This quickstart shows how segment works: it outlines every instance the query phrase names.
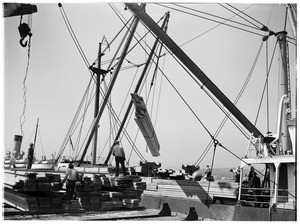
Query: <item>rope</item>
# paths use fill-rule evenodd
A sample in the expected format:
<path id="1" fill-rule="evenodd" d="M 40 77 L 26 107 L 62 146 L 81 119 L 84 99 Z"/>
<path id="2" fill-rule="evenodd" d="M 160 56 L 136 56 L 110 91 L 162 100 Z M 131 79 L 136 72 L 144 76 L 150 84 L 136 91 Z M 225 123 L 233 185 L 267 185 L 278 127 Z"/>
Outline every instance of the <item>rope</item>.
<path id="1" fill-rule="evenodd" d="M 241 11 L 233 6 L 229 4 L 226 5 L 228 5 L 238 11 L 238 12 L 243 14 L 251 19 L 255 21 L 264 27 L 266 26 L 260 22 L 247 14 Z M 246 20 L 245 17 L 244 19 Z"/>
<path id="2" fill-rule="evenodd" d="M 263 45 L 264 42 L 262 41 L 256 56 L 254 62 L 246 79 L 234 102 L 234 105 L 236 105 L 241 97 L 247 86 L 255 68 L 260 54 L 262 49 Z M 204 151 L 195 163 L 196 166 L 200 164 L 208 152 L 213 142 L 211 139 L 208 145 Z M 214 135 L 215 137 L 216 138 L 225 124 L 228 119 L 229 113 L 228 111 L 226 114 Z"/>
<path id="3" fill-rule="evenodd" d="M 239 17 L 248 22 L 254 26 L 258 29 L 260 29 L 260 27 L 259 27 L 245 18 L 239 15 L 232 10 L 228 8 L 221 4 L 218 4 L 221 6 L 233 13 L 237 15 Z M 247 15 L 243 12 L 238 11 L 240 12 L 238 13 L 241 13 L 245 15 Z M 230 7 L 234 7 L 230 5 L 230 4 L 226 4 L 229 5 Z"/>
<path id="4" fill-rule="evenodd" d="M 215 22 L 217 23 L 221 23 L 220 21 L 218 21 L 211 19 L 201 16 L 191 13 L 184 12 L 183 10 L 176 9 L 172 7 L 163 5 L 161 4 L 157 4 L 159 5 L 163 7 L 164 7 L 175 10 L 176 11 L 177 11 L 187 14 L 197 17 L 208 20 L 209 21 Z M 248 30 L 242 28 L 227 24 L 222 22 L 222 23 L 222 25 L 224 25 L 234 28 L 250 33 L 260 36 L 264 36 L 260 34 L 252 31 Z"/>
<path id="5" fill-rule="evenodd" d="M 253 24 L 251 24 L 255 26 L 254 27 L 249 25 L 245 24 L 239 22 L 224 18 L 224 17 L 217 16 L 212 14 L 208 13 L 198 10 L 194 9 L 189 7 L 183 6 L 176 4 L 172 3 L 175 5 L 179 7 L 180 7 L 191 10 L 197 12 L 207 15 L 218 18 L 218 19 L 222 19 L 230 22 L 235 23 L 239 25 L 241 25 L 251 28 L 255 29 L 259 29 L 260 31 L 260 28 L 256 26 Z M 236 16 L 239 16 L 237 13 Z M 219 4 L 219 5 L 223 6 L 220 4 Z"/>
<path id="6" fill-rule="evenodd" d="M 273 61 L 275 53 L 275 52 L 277 45 L 278 41 L 276 41 L 276 44 L 273 51 L 272 57 L 270 62 L 269 69 L 268 69 L 266 78 L 262 94 L 260 102 L 257 113 L 256 118 L 254 124 L 255 126 L 257 123 L 257 122 L 260 111 L 262 104 L 262 103 L 264 96 L 265 91 L 268 83 L 268 79 L 271 69 L 271 68 Z"/>
<path id="7" fill-rule="evenodd" d="M 25 116 L 26 111 L 27 101 L 27 89 L 26 84 L 29 68 L 30 63 L 31 45 L 31 35 L 29 35 L 28 47 L 27 54 L 27 62 L 26 66 L 25 75 L 23 81 L 23 108 L 22 113 L 20 117 L 20 125 L 21 133 L 22 137 L 24 135 L 23 126 L 26 120 L 26 114 Z M 29 17 L 28 15 L 28 20 L 30 20 L 30 29 L 32 24 L 31 20 L 31 17 L 33 15 L 30 15 Z M 20 25 L 22 20 L 22 15 L 20 19 Z"/>

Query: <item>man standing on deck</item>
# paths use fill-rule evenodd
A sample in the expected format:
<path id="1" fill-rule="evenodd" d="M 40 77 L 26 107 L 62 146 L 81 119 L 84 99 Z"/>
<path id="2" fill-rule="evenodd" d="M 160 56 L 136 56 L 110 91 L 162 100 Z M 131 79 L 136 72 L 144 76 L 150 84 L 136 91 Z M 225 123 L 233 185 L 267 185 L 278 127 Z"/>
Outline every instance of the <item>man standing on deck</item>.
<path id="1" fill-rule="evenodd" d="M 113 148 L 112 153 L 115 157 L 116 167 L 116 176 L 119 176 L 119 164 L 121 164 L 123 172 L 123 175 L 126 176 L 125 159 L 125 155 L 123 147 L 120 144 L 119 140 L 116 140 Z"/>
<path id="2" fill-rule="evenodd" d="M 261 194 L 261 192 L 259 188 L 261 187 L 260 183 L 260 179 L 261 178 L 257 177 L 257 173 L 255 172 L 253 172 L 253 176 L 251 182 L 251 188 L 253 188 L 253 194 L 255 201 L 255 202 L 259 202 L 259 197 L 260 199 L 259 195 Z M 260 207 L 260 204 L 259 203 L 255 203 L 256 208 L 257 207 Z"/>
<path id="3" fill-rule="evenodd" d="M 30 143 L 30 147 L 28 148 L 27 163 L 27 169 L 31 169 L 33 161 L 34 153 L 34 146 L 33 148 L 34 144 L 32 143 Z"/>
<path id="4" fill-rule="evenodd" d="M 205 171 L 207 181 L 210 177 L 211 175 L 211 173 L 212 173 L 210 168 L 208 164 L 207 167 Z"/>
<path id="5" fill-rule="evenodd" d="M 66 172 L 66 174 L 62 182 L 62 185 L 65 181 L 66 183 L 66 199 L 70 201 L 71 201 L 72 198 L 75 190 L 76 184 L 76 182 L 80 180 L 79 172 L 78 171 L 74 169 L 74 164 L 72 163 L 69 164 L 69 168 Z"/>

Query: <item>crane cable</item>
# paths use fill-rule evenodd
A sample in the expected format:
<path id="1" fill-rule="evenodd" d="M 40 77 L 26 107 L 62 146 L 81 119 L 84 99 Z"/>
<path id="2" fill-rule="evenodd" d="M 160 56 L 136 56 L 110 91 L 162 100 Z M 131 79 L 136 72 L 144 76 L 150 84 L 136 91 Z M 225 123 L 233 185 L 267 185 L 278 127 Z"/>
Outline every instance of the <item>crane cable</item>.
<path id="1" fill-rule="evenodd" d="M 31 48 L 31 35 L 29 35 L 28 45 L 27 56 L 27 62 L 26 66 L 25 75 L 23 81 L 23 106 L 22 113 L 20 117 L 20 122 L 21 136 L 24 136 L 23 126 L 26 120 L 26 114 L 25 116 L 26 111 L 27 101 L 27 90 L 26 83 L 28 75 L 30 62 Z M 30 28 L 32 27 L 32 14 L 28 15 L 28 23 Z M 21 16 L 20 19 L 20 24 L 21 26 L 23 16 Z"/>

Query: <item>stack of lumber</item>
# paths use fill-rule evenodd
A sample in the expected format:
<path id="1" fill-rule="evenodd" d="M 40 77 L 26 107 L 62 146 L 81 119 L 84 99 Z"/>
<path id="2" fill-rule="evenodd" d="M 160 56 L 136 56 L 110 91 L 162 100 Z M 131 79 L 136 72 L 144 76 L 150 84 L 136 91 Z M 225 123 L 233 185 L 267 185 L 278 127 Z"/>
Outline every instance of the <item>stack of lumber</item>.
<path id="1" fill-rule="evenodd" d="M 111 210 L 115 210 L 119 209 L 123 207 L 133 209 L 138 209 L 142 192 L 146 187 L 146 183 L 141 182 L 141 178 L 137 176 L 128 176 L 115 178 L 113 177 L 108 178 L 101 175 L 96 174 L 92 177 L 93 181 L 91 183 L 89 178 L 84 177 L 84 185 L 76 185 L 76 195 L 81 206 L 87 211 Z M 98 183 L 101 188 L 96 189 L 91 187 Z M 85 185 L 89 185 L 90 187 L 86 187 Z"/>
<path id="2" fill-rule="evenodd" d="M 16 191 L 33 192 L 40 191 L 38 192 L 53 191 L 59 191 L 61 188 L 60 174 L 56 174 L 34 173 L 22 171 L 5 171 L 4 180 L 4 186 L 8 188 L 18 190 Z"/>
<path id="3" fill-rule="evenodd" d="M 56 174 L 34 173 L 26 171 L 16 171 L 6 170 L 4 177 L 4 198 L 6 203 L 21 210 L 25 211 L 60 210 L 62 209 L 63 194 L 59 192 L 61 189 L 61 185 L 60 174 Z"/>
<path id="4" fill-rule="evenodd" d="M 100 210 L 102 211 L 106 211 L 117 210 L 123 207 L 123 205 L 122 201 L 103 201 L 105 202 L 101 202 L 100 205 Z"/>
<path id="5" fill-rule="evenodd" d="M 123 207 L 129 209 L 138 209 L 139 207 L 140 199 L 132 199 L 127 198 L 123 199 Z"/>
<path id="6" fill-rule="evenodd" d="M 115 186 L 119 187 L 120 188 L 133 188 L 133 181 L 130 177 L 126 176 L 124 177 L 116 178 L 115 181 Z"/>
<path id="7" fill-rule="evenodd" d="M 148 188 L 142 194 L 149 196 L 168 197 L 172 197 L 186 199 L 199 200 L 201 201 L 206 200 L 207 196 L 211 201 L 215 197 L 237 198 L 236 197 L 238 187 L 237 183 L 221 182 L 194 181 L 190 180 L 170 180 L 156 179 L 152 179 L 152 184 L 146 187 Z"/>
<path id="8" fill-rule="evenodd" d="M 111 187 L 111 184 L 109 178 L 107 177 L 103 174 L 95 174 L 94 173 L 93 178 L 94 183 L 96 183 L 104 187 Z"/>
<path id="9" fill-rule="evenodd" d="M 26 194 L 17 192 L 11 189 L 7 188 L 5 188 L 4 191 L 4 198 L 5 202 L 23 211 L 35 211 L 39 210 L 39 206 L 37 197 L 32 197 Z"/>
<path id="10" fill-rule="evenodd" d="M 145 190 L 147 186 L 145 182 L 136 182 L 132 184 L 134 185 L 133 186 L 135 190 L 140 190 L 141 191 Z"/>
<path id="11" fill-rule="evenodd" d="M 63 195 L 64 194 L 53 192 L 40 192 L 32 193 L 18 192 L 14 190 L 5 187 L 4 192 L 4 199 L 6 203 L 11 205 L 23 211 L 37 211 L 48 210 L 57 211 L 62 209 Z"/>

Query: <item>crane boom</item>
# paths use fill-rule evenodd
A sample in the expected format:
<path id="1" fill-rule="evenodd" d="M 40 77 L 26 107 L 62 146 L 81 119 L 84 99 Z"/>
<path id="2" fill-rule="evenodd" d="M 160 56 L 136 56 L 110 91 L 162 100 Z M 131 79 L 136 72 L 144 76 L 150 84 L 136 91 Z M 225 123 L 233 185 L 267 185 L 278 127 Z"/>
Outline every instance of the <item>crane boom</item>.
<path id="1" fill-rule="evenodd" d="M 223 93 L 205 74 L 185 53 L 157 24 L 155 22 L 138 4 L 134 3 L 126 3 L 127 8 L 129 8 L 133 13 L 136 16 L 157 36 L 182 63 L 191 71 L 198 80 L 200 80 L 203 85 L 229 110 L 232 114 L 249 132 L 253 134 L 256 138 L 263 135 L 244 115 Z"/>

